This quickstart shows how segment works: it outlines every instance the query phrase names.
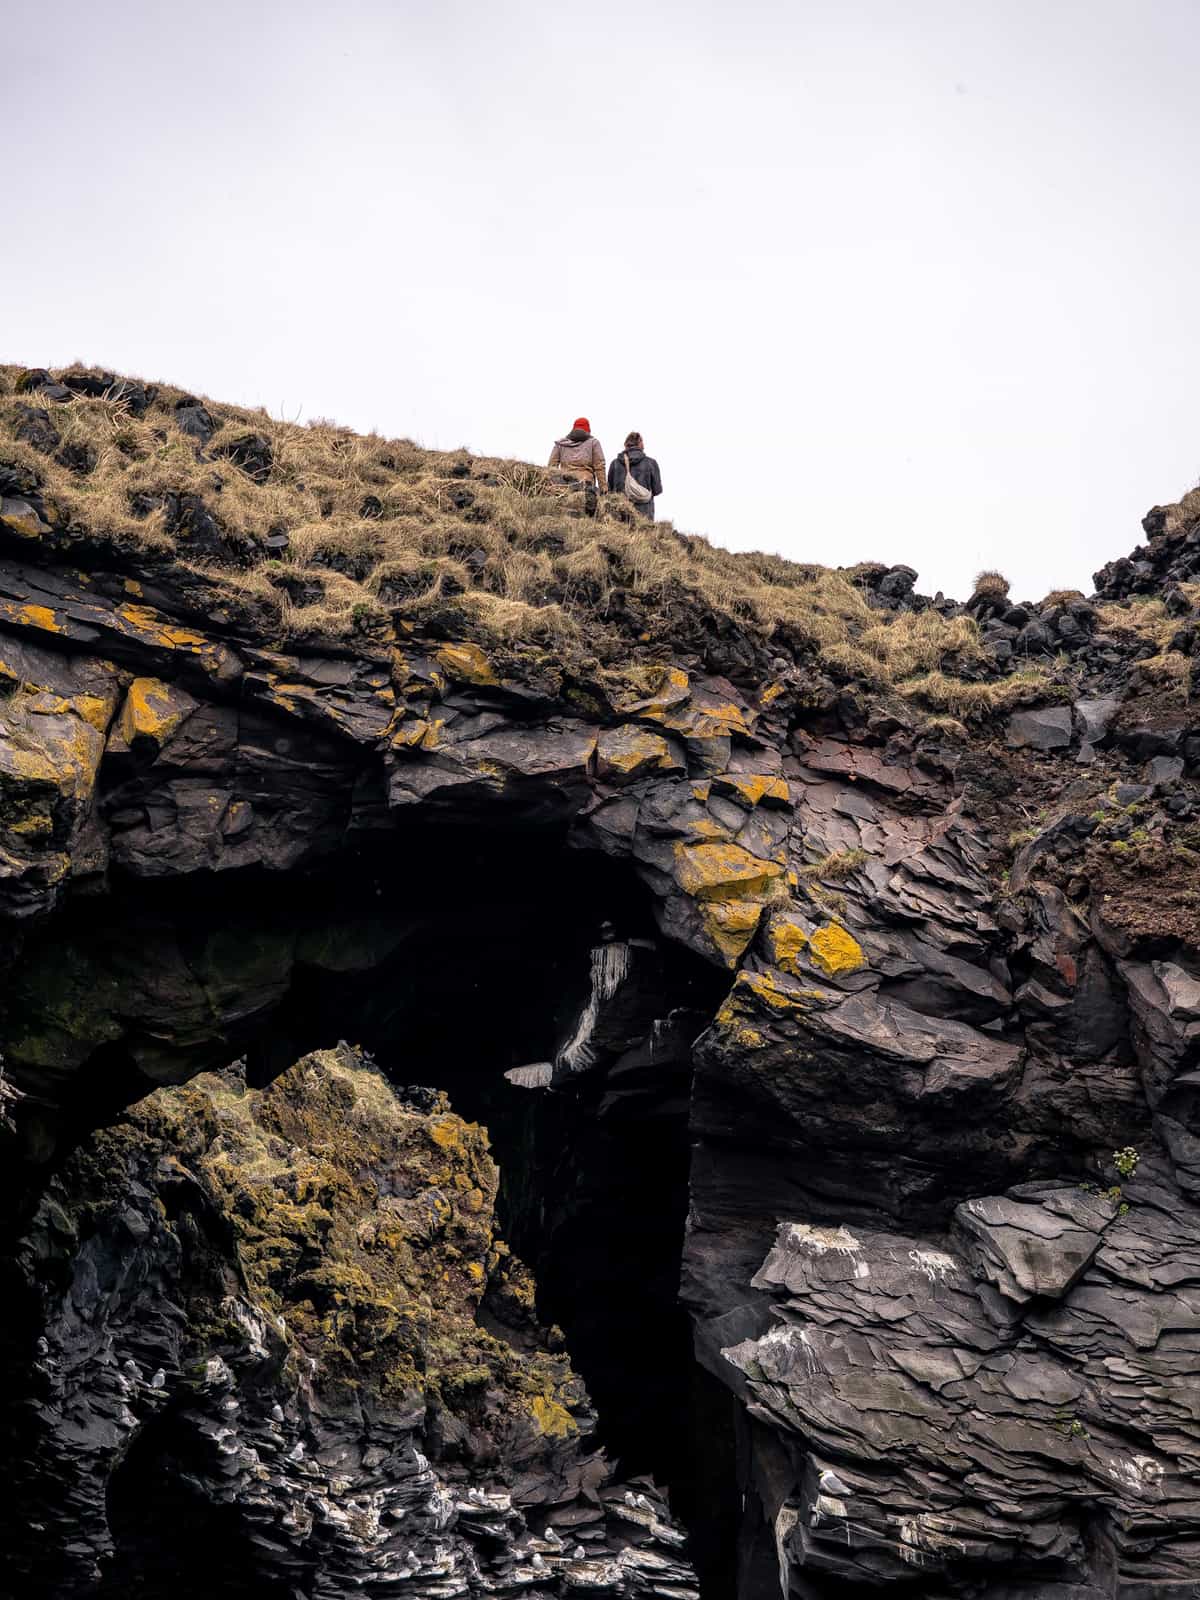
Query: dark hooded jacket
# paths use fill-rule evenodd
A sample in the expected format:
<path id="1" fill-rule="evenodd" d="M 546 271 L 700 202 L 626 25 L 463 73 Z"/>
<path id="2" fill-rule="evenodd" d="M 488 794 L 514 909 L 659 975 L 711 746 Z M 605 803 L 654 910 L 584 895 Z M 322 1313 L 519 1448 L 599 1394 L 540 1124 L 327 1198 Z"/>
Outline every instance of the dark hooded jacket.
<path id="1" fill-rule="evenodd" d="M 624 493 L 626 473 L 625 461 L 628 457 L 629 469 L 636 482 L 656 496 L 663 492 L 658 462 L 637 448 L 630 448 L 615 455 L 608 468 L 608 488 L 611 493 Z M 642 503 L 630 502 L 652 520 L 654 515 L 654 499 Z"/>

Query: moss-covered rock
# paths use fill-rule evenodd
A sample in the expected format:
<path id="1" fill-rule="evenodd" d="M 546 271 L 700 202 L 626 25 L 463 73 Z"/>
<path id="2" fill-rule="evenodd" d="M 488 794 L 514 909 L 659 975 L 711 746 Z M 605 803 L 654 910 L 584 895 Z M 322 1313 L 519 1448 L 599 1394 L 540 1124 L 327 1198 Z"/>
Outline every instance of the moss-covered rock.
<path id="1" fill-rule="evenodd" d="M 314 1392 L 338 1399 L 363 1388 L 391 1398 L 414 1397 L 456 1413 L 469 1427 L 575 1436 L 591 1422 L 585 1394 L 565 1357 L 534 1347 L 519 1351 L 478 1324 L 479 1307 L 502 1260 L 507 1284 L 518 1274 L 494 1230 L 498 1175 L 485 1130 L 454 1115 L 442 1094 L 432 1114 L 404 1105 L 381 1073 L 345 1048 L 311 1054 L 263 1090 L 248 1089 L 235 1072 L 202 1074 L 180 1089 L 156 1091 L 132 1109 L 127 1123 L 96 1135 L 95 1161 L 118 1178 L 141 1142 L 169 1163 L 183 1166 L 229 1223 L 238 1267 L 256 1316 L 283 1331 L 286 1359 L 297 1368 L 308 1362 Z M 531 1293 L 525 1307 L 526 1334 L 536 1328 Z"/>
<path id="2" fill-rule="evenodd" d="M 113 1594 L 154 1587 L 184 1562 L 192 1584 L 234 1562 L 240 1579 L 270 1585 L 303 1579 L 305 1593 L 508 1593 L 533 1579 L 533 1554 L 551 1594 L 577 1588 L 596 1559 L 617 1563 L 619 1595 L 641 1595 L 665 1573 L 692 1595 L 680 1534 L 656 1513 L 645 1519 L 644 1552 L 621 1555 L 627 1536 L 608 1533 L 599 1491 L 625 1506 L 589 1436 L 594 1415 L 557 1334 L 538 1327 L 533 1278 L 495 1233 L 496 1171 L 485 1130 L 456 1116 L 440 1092 L 407 1103 L 360 1054 L 344 1046 L 308 1055 L 265 1089 L 248 1088 L 237 1069 L 199 1075 L 183 1088 L 157 1090 L 79 1147 L 52 1181 L 19 1253 L 26 1288 L 41 1302 L 33 1381 L 41 1397 L 18 1476 L 21 1513 L 45 1534 L 21 1551 L 23 1594 Z M 586 1526 L 581 1556 L 534 1532 L 550 1514 Z"/>

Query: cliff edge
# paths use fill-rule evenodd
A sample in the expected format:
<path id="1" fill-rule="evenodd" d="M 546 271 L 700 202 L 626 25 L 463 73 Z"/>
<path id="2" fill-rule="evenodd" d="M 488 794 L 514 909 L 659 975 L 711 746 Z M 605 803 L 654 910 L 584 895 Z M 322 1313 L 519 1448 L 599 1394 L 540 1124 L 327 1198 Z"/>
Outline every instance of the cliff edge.
<path id="1" fill-rule="evenodd" d="M 140 1484 L 171 1461 L 233 1542 L 248 1592 L 394 1594 L 860 1595 L 866 1587 L 993 1600 L 1174 1600 L 1192 1594 L 1200 1534 L 1195 1393 L 1200 1347 L 1200 886 L 1200 725 L 1189 692 L 1200 623 L 1200 491 L 1148 513 L 1143 546 L 1096 574 L 1095 591 L 1017 602 L 994 573 L 964 602 L 920 595 L 909 567 L 825 567 L 728 552 L 637 517 L 615 496 L 594 517 L 536 468 L 272 419 L 106 373 L 0 368 L 0 1031 L 8 1160 L 6 1434 L 26 1523 L 10 1540 L 20 1594 L 112 1594 L 140 1570 L 145 1593 L 192 1593 L 130 1501 L 120 1462 L 136 1451 Z M 357 1250 L 380 1237 L 379 1195 L 405 1171 L 395 1250 L 411 1250 L 414 1197 L 456 1182 L 417 1171 L 453 1108 L 491 1128 L 502 1175 L 468 1150 L 479 1209 L 427 1234 L 420 1273 L 370 1286 Z M 309 1113 L 282 1111 L 305 1071 L 391 1128 L 388 1161 L 351 1152 L 347 1211 L 288 1184 L 330 1184 Z M 154 1327 L 162 1381 L 151 1397 L 113 1399 L 121 1363 L 93 1352 L 65 1385 L 46 1368 L 98 1314 L 94 1275 L 135 1258 L 148 1275 L 104 1303 L 109 1354 L 138 1322 Z M 487 1312 L 493 1206 L 542 1288 L 520 1318 Z M 253 1349 L 209 1327 L 217 1281 L 257 1318 L 279 1312 L 275 1248 L 285 1252 L 289 1329 Z M 399 1317 L 422 1296 L 445 1312 L 367 1360 L 363 1318 Z M 256 1472 L 272 1439 L 322 1452 L 317 1506 L 304 1469 Z M 208 1243 L 200 1249 L 170 1195 L 203 1191 Z M 586 1383 L 609 1464 L 569 1418 L 592 1414 L 560 1340 Z M 390 1493 L 411 1537 L 375 1536 Z M 308 1057 L 346 1037 L 370 1049 L 383 1076 L 357 1053 Z M 225 1402 L 253 1420 L 216 1440 Z M 458 1402 L 419 1374 L 447 1371 Z M 86 1457 L 86 1493 L 61 1490 Z"/>

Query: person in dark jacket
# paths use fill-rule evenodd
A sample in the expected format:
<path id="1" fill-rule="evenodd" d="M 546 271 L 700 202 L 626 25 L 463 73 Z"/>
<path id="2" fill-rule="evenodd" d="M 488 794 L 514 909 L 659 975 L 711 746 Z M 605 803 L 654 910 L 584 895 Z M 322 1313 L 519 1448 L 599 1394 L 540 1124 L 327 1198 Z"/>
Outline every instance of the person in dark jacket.
<path id="1" fill-rule="evenodd" d="M 650 494 L 648 500 L 626 494 L 635 509 L 652 522 L 655 517 L 655 496 L 662 494 L 662 481 L 657 461 L 645 454 L 642 436 L 635 431 L 626 436 L 623 451 L 614 457 L 608 469 L 608 490 L 614 493 L 626 493 L 627 473 L 635 483 Z"/>

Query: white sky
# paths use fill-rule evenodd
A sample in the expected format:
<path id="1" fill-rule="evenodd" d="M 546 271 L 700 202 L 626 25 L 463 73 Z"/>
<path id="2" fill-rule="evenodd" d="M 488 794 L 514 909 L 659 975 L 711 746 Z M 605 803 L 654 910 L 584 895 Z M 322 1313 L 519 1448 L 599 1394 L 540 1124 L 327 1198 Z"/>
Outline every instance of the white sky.
<path id="1" fill-rule="evenodd" d="M 1093 570 L 1140 540 L 1140 515 L 1196 482 L 1200 239 L 1200 10 L 1194 0 L 776 0 L 576 6 L 520 0 L 210 0 L 195 6 L 152 0 L 4 0 L 3 360 L 55 365 L 77 358 L 294 416 L 322 416 L 435 445 L 544 460 L 553 439 L 583 412 L 609 453 L 636 427 L 663 468 L 661 515 L 734 548 L 770 548 L 804 561 L 907 560 L 926 590 L 965 594 L 977 569 L 997 564 L 1027 598 L 1063 584 L 1090 589 Z"/>

